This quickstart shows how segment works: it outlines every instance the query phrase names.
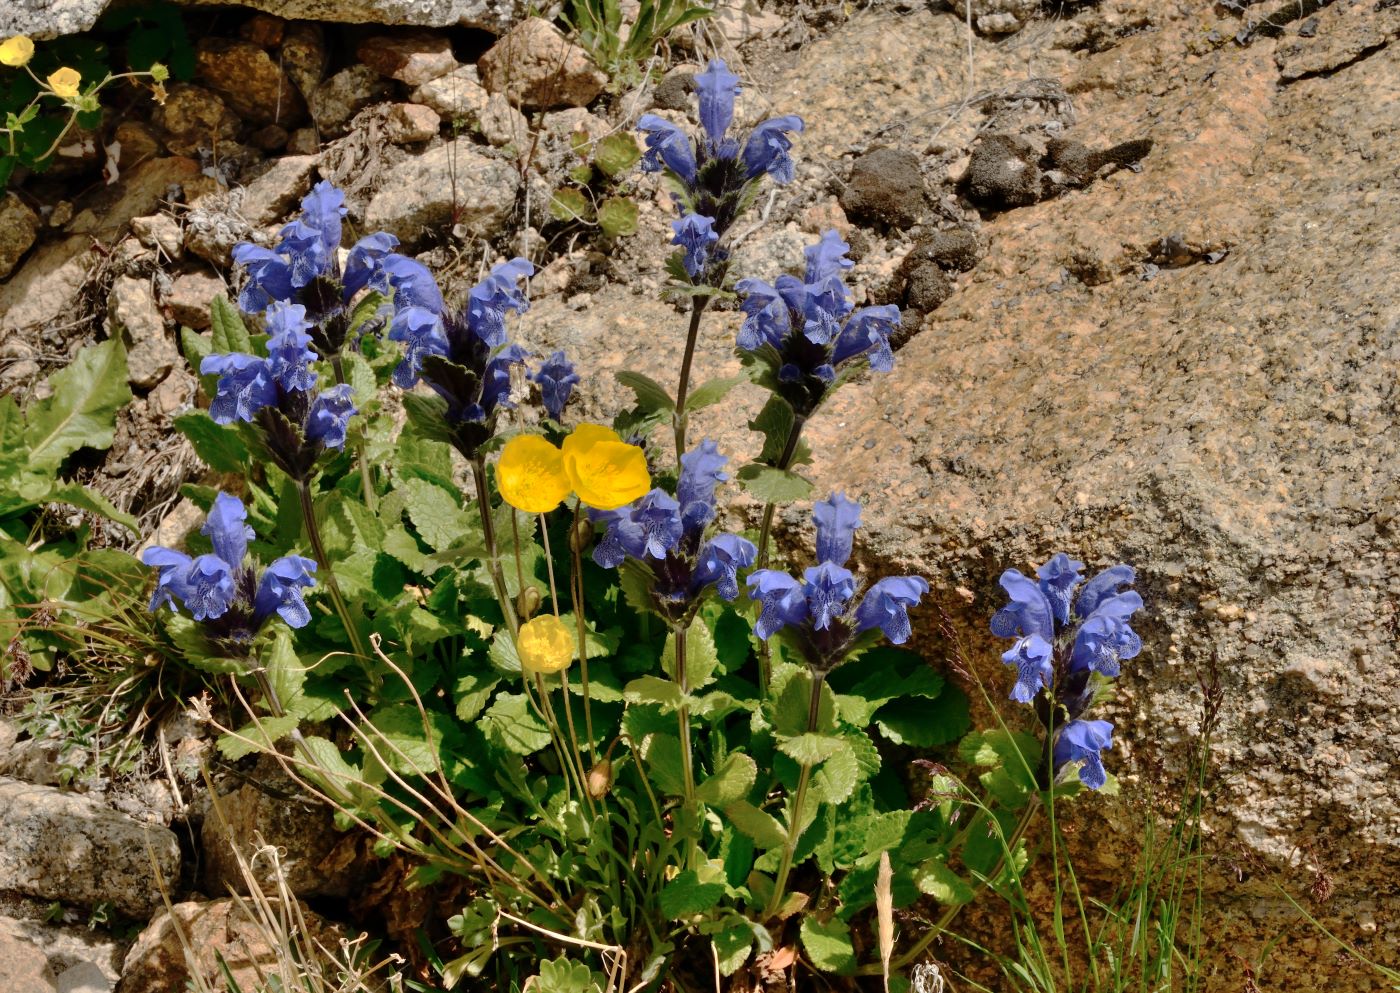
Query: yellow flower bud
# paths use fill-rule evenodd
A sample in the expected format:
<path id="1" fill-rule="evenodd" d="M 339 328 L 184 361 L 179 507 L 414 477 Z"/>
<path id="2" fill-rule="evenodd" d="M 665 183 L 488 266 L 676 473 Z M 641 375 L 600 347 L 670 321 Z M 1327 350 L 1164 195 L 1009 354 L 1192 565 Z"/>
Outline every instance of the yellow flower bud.
<path id="1" fill-rule="evenodd" d="M 528 513 L 544 513 L 554 509 L 568 496 L 572 488 L 564 471 L 561 451 L 540 436 L 527 434 L 514 436 L 504 446 L 496 469 L 496 483 L 501 496 L 511 506 Z"/>
<path id="2" fill-rule="evenodd" d="M 522 666 L 526 673 L 554 674 L 565 669 L 571 664 L 575 654 L 575 643 L 568 626 L 550 613 L 532 619 L 520 627 L 517 640 L 517 647 Z"/>
<path id="3" fill-rule="evenodd" d="M 47 77 L 48 85 L 55 94 L 64 99 L 73 99 L 78 96 L 81 77 L 77 71 L 71 68 L 63 67 Z"/>
<path id="4" fill-rule="evenodd" d="M 602 425 L 580 424 L 563 442 L 562 451 L 564 468 L 573 489 L 584 504 L 597 510 L 612 510 L 634 501 L 650 490 L 651 482 L 644 452 L 640 447 L 624 443 L 614 431 Z"/>
<path id="5" fill-rule="evenodd" d="M 34 50 L 34 43 L 25 35 L 15 35 L 0 43 L 0 64 L 12 67 L 21 67 L 27 64 L 33 56 Z"/>

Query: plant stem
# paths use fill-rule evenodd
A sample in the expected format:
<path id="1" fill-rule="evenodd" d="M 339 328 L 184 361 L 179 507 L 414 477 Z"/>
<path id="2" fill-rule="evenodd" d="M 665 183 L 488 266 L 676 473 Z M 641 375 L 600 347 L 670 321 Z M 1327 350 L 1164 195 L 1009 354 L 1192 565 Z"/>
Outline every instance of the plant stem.
<path id="1" fill-rule="evenodd" d="M 689 707 L 683 700 L 688 695 L 687 646 L 688 625 L 673 627 L 675 667 L 674 677 L 679 687 L 682 698 L 682 702 L 678 708 L 678 718 L 680 737 L 682 770 L 684 789 L 684 797 L 687 810 L 693 808 L 695 801 L 695 789 L 691 743 Z"/>
<path id="2" fill-rule="evenodd" d="M 479 456 L 471 462 L 481 521 L 483 537 L 488 556 L 488 568 L 507 628 L 513 641 L 518 634 L 519 620 L 515 607 L 509 597 L 499 556 L 499 552 L 492 514 L 489 489 L 487 483 L 484 457 Z"/>
<path id="3" fill-rule="evenodd" d="M 305 530 L 319 568 L 318 579 L 322 580 L 351 642 L 353 649 L 365 665 L 371 659 L 358 628 L 353 622 L 333 571 L 323 543 L 315 515 L 315 510 L 309 483 L 303 479 L 297 481 L 297 485 Z"/>
<path id="4" fill-rule="evenodd" d="M 708 301 L 708 297 L 696 296 L 692 298 L 692 308 L 677 392 L 676 406 L 673 416 L 675 435 L 677 464 L 686 450 L 686 437 L 687 417 L 685 409 L 693 360 L 701 318 Z"/>
<path id="5" fill-rule="evenodd" d="M 366 507 L 373 513 L 377 508 L 377 500 L 372 479 L 372 472 L 368 461 L 366 440 L 362 433 L 356 440 L 356 453 L 361 477 L 363 498 Z M 340 385 L 348 385 L 341 354 L 332 354 L 330 359 L 336 382 Z"/>
<path id="6" fill-rule="evenodd" d="M 584 614 L 584 597 L 580 543 L 576 537 L 582 516 L 582 504 L 576 500 L 572 527 L 569 540 L 571 559 L 570 592 L 573 611 L 575 616 L 586 732 L 590 760 L 594 754 L 594 736 L 591 709 L 586 641 L 586 628 Z"/>
<path id="7" fill-rule="evenodd" d="M 788 830 L 772 896 L 765 911 L 764 918 L 774 917 L 780 908 L 803 826 L 803 811 L 813 764 L 803 763 L 789 818 Z M 824 684 L 825 674 L 813 672 L 807 729 L 808 734 L 815 731 L 820 710 L 821 692 Z"/>
<path id="8" fill-rule="evenodd" d="M 755 562 L 755 569 L 766 568 L 773 521 L 775 516 L 776 504 L 768 501 L 764 506 Z M 795 415 L 787 439 L 776 466 L 783 470 L 789 469 L 796 455 L 802 430 L 805 425 L 805 417 Z M 760 645 L 759 656 L 759 684 L 760 699 L 766 698 L 771 672 L 771 649 L 768 641 L 764 640 Z"/>

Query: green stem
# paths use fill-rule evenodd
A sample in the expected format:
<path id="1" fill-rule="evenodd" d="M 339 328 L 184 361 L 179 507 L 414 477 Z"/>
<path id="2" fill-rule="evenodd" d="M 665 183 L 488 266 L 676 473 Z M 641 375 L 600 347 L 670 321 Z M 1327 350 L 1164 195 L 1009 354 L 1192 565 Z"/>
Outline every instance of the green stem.
<path id="1" fill-rule="evenodd" d="M 696 296 L 692 298 L 692 309 L 677 391 L 676 406 L 673 416 L 675 435 L 677 464 L 686 450 L 687 415 L 685 410 L 694 355 L 701 318 L 708 302 L 708 297 Z"/>
<path id="2" fill-rule="evenodd" d="M 588 752 L 591 760 L 594 755 L 594 734 L 591 716 L 591 704 L 586 643 L 586 628 L 584 614 L 584 597 L 580 541 L 577 537 L 582 515 L 582 504 L 575 500 L 573 523 L 568 542 L 571 553 L 570 588 L 572 607 L 575 616 L 586 732 Z"/>
<path id="3" fill-rule="evenodd" d="M 356 441 L 356 452 L 361 477 L 363 498 L 366 507 L 373 513 L 377 511 L 377 501 L 372 476 L 372 471 L 368 461 L 366 440 L 361 432 Z M 338 353 L 331 356 L 331 362 L 337 385 L 348 385 L 342 356 Z"/>
<path id="4" fill-rule="evenodd" d="M 764 914 L 765 918 L 771 918 L 776 915 L 781 906 L 803 825 L 803 811 L 813 765 L 802 762 L 800 776 L 789 818 L 788 830 L 773 893 Z M 807 729 L 808 734 L 815 731 L 820 710 L 821 693 L 824 683 L 825 673 L 813 672 Z"/>
<path id="5" fill-rule="evenodd" d="M 305 479 L 297 481 L 297 485 L 305 530 L 319 568 L 317 577 L 325 586 L 356 653 L 366 665 L 371 657 L 358 628 L 353 621 L 331 566 L 330 560 L 326 552 L 315 516 L 315 509 L 309 484 Z"/>
<path id="6" fill-rule="evenodd" d="M 773 521 L 777 504 L 769 502 L 764 505 L 755 564 L 756 569 L 767 568 L 767 559 Z M 802 430 L 805 425 L 805 418 L 795 415 L 787 439 L 776 466 L 783 470 L 789 469 L 796 455 Z M 768 640 L 763 640 L 759 653 L 759 685 L 760 697 L 765 699 L 771 676 L 771 650 Z"/>
<path id="7" fill-rule="evenodd" d="M 515 607 L 509 597 L 500 560 L 492 513 L 489 489 L 487 483 L 484 458 L 479 456 L 471 462 L 481 521 L 483 537 L 488 556 L 488 568 L 496 595 L 504 616 L 506 625 L 513 642 L 518 634 L 519 622 Z"/>

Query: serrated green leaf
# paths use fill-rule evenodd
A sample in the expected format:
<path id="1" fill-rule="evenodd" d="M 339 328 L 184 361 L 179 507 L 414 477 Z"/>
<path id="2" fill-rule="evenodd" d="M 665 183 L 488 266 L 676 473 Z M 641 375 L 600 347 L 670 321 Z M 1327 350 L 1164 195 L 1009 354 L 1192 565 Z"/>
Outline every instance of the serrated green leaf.
<path id="1" fill-rule="evenodd" d="M 962 905 L 972 900 L 974 893 L 972 886 L 949 868 L 944 862 L 938 859 L 932 859 L 923 863 L 915 870 L 914 881 L 919 890 L 946 905 Z"/>
<path id="2" fill-rule="evenodd" d="M 773 393 L 753 420 L 748 423 L 749 429 L 764 435 L 764 444 L 756 462 L 766 465 L 776 465 L 786 447 L 789 436 L 795 422 L 795 413 L 787 401 Z M 799 464 L 806 460 L 800 446 L 798 455 L 790 464 Z M 779 364 L 782 358 L 776 357 Z"/>
<path id="3" fill-rule="evenodd" d="M 557 221 L 590 221 L 593 216 L 592 206 L 586 195 L 579 189 L 567 187 L 555 191 L 549 203 L 549 212 Z"/>
<path id="4" fill-rule="evenodd" d="M 956 740 L 965 733 L 970 724 L 967 696 L 957 686 L 947 685 L 933 700 L 907 699 L 894 701 L 881 708 L 876 720 L 878 728 L 890 741 L 922 748 L 929 748 Z"/>
<path id="5" fill-rule="evenodd" d="M 769 711 L 769 719 L 775 731 L 786 738 L 808 733 L 812 691 L 812 675 L 804 668 L 784 663 L 775 674 L 772 700 Z M 827 683 L 823 680 L 814 730 L 824 733 L 835 729 L 835 696 Z"/>
<path id="6" fill-rule="evenodd" d="M 604 234 L 612 239 L 633 235 L 638 229 L 638 208 L 636 202 L 624 197 L 611 197 L 604 200 L 599 206 L 597 212 L 597 221 Z"/>
<path id="7" fill-rule="evenodd" d="M 533 986 L 536 993 L 597 993 L 598 987 L 593 978 L 591 971 L 585 963 L 566 957 L 561 957 L 552 961 L 540 962 L 539 973 Z"/>
<path id="8" fill-rule="evenodd" d="M 725 815 L 739 831 L 752 840 L 758 848 L 767 850 L 781 847 L 786 842 L 786 833 L 782 826 L 775 818 L 746 801 L 741 800 L 730 804 L 724 808 Z"/>
<path id="9" fill-rule="evenodd" d="M 684 794 L 684 783 L 681 762 L 681 745 L 678 737 L 674 734 L 654 733 L 649 736 L 643 750 L 646 774 L 665 795 L 680 796 Z M 674 727 L 674 718 L 666 723 Z"/>
<path id="10" fill-rule="evenodd" d="M 718 658 L 714 642 L 707 625 L 702 620 L 697 620 L 688 627 L 686 634 L 686 669 L 688 690 L 693 693 L 712 682 L 718 664 Z M 675 653 L 675 634 L 668 634 L 662 653 L 661 662 L 663 671 L 674 676 L 676 672 Z"/>
<path id="11" fill-rule="evenodd" d="M 26 409 L 25 443 L 29 450 L 27 466 L 31 471 L 56 471 L 66 457 L 83 447 L 106 449 L 114 439 L 116 413 L 133 398 L 127 383 L 126 353 L 119 338 L 82 348 L 71 363 L 47 378 L 52 394 Z"/>
<path id="12" fill-rule="evenodd" d="M 615 373 L 616 380 L 636 394 L 638 406 L 645 412 L 673 411 L 676 403 L 667 390 L 654 380 L 644 374 L 629 370 L 623 370 Z"/>
<path id="13" fill-rule="evenodd" d="M 726 887 L 723 881 L 702 882 L 697 871 L 687 870 L 680 873 L 664 886 L 659 896 L 659 906 L 664 916 L 673 920 L 682 920 L 707 911 L 715 907 L 725 894 Z"/>
<path id="14" fill-rule="evenodd" d="M 652 675 L 644 675 L 628 682 L 623 691 L 624 699 L 631 704 L 650 704 L 659 705 L 664 712 L 673 712 L 681 706 L 682 696 L 679 685 L 672 680 Z"/>
<path id="15" fill-rule="evenodd" d="M 812 786 L 821 801 L 831 804 L 842 804 L 850 797 L 863 777 L 862 770 L 855 751 L 848 742 L 843 741 L 841 746 L 826 759 L 812 776 Z"/>
<path id="16" fill-rule="evenodd" d="M 803 947 L 814 966 L 823 971 L 841 974 L 852 971 L 856 964 L 856 956 L 847 925 L 837 917 L 823 923 L 809 916 L 803 918 L 800 928 L 800 935 Z"/>
<path id="17" fill-rule="evenodd" d="M 551 740 L 548 727 L 535 713 L 524 694 L 500 693 L 482 718 L 487 738 L 494 744 L 516 755 L 530 755 L 548 746 Z"/>
<path id="18" fill-rule="evenodd" d="M 757 775 L 757 763 L 748 755 L 738 752 L 731 752 L 713 774 L 696 787 L 696 797 L 703 802 L 718 807 L 725 807 L 745 797 L 756 781 Z"/>
<path id="19" fill-rule="evenodd" d="M 727 977 L 734 974 L 748 960 L 753 944 L 753 929 L 745 922 L 722 931 L 712 937 L 721 975 Z"/>
<path id="20" fill-rule="evenodd" d="M 217 741 L 218 751 L 229 761 L 237 760 L 255 752 L 270 752 L 275 750 L 275 743 L 296 728 L 299 720 L 293 716 L 264 717 L 241 728 L 234 734 L 222 734 Z"/>
<path id="21" fill-rule="evenodd" d="M 759 501 L 765 503 L 784 504 L 804 500 L 812 493 L 812 483 L 794 471 L 751 463 L 740 468 L 736 476 L 741 485 Z"/>
<path id="22" fill-rule="evenodd" d="M 191 411 L 173 418 L 172 425 L 189 440 L 199 458 L 217 472 L 243 475 L 250 467 L 251 461 L 249 450 L 237 429 L 230 425 L 218 425 L 205 411 Z"/>
<path id="23" fill-rule="evenodd" d="M 802 765 L 813 766 L 829 758 L 845 746 L 845 742 L 839 737 L 814 733 L 805 733 L 780 740 L 778 748 L 784 753 Z"/>
<path id="24" fill-rule="evenodd" d="M 319 736 L 305 736 L 302 743 L 313 757 L 316 765 L 316 771 L 312 774 L 315 779 L 330 790 L 332 796 L 348 796 L 360 781 L 360 770 L 348 763 L 340 750 L 333 742 Z"/>
<path id="25" fill-rule="evenodd" d="M 465 741 L 461 731 L 448 715 L 433 710 L 427 711 L 427 726 L 417 706 L 407 704 L 393 704 L 378 707 L 368 715 L 369 726 L 365 730 L 381 755 L 391 768 L 402 774 L 422 776 L 441 770 L 444 760 L 464 753 Z"/>
<path id="26" fill-rule="evenodd" d="M 734 387 L 747 381 L 747 376 L 736 376 L 715 378 L 707 381 L 689 393 L 686 400 L 686 408 L 687 412 L 698 410 L 718 403 L 724 399 Z"/>
<path id="27" fill-rule="evenodd" d="M 412 478 L 404 481 L 401 487 L 406 496 L 406 508 L 409 518 L 420 536 L 435 551 L 444 551 L 468 534 L 472 523 L 469 514 L 461 505 L 459 497 L 443 488 L 423 479 Z"/>
<path id="28" fill-rule="evenodd" d="M 474 721 L 487 705 L 492 694 L 501 681 L 500 677 L 491 673 L 476 672 L 463 674 L 457 678 L 453 690 L 453 697 L 456 702 L 455 711 L 457 718 L 464 722 Z"/>
<path id="29" fill-rule="evenodd" d="M 250 335 L 239 313 L 232 303 L 223 296 L 217 296 L 211 302 L 210 308 L 211 318 L 211 344 L 213 352 L 222 353 L 236 352 L 253 353 L 252 344 Z"/>
<path id="30" fill-rule="evenodd" d="M 595 147 L 594 162 L 603 173 L 610 177 L 618 177 L 632 169 L 641 158 L 641 151 L 631 132 L 619 131 L 602 138 Z"/>

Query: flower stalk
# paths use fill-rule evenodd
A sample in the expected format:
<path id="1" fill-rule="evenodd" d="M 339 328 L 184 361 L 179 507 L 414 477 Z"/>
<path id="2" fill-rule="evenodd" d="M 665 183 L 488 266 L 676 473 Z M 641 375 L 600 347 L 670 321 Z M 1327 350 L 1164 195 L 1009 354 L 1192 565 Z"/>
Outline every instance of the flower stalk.
<path id="1" fill-rule="evenodd" d="M 709 298 L 701 295 L 697 295 L 692 298 L 692 306 L 690 320 L 677 390 L 676 406 L 673 416 L 676 450 L 678 465 L 681 454 L 686 452 L 687 415 L 686 406 L 693 361 L 701 320 Z"/>
<path id="2" fill-rule="evenodd" d="M 764 918 L 773 918 L 781 907 L 796 850 L 804 824 L 803 814 L 813 766 L 805 761 L 802 765 L 789 819 L 788 830 L 775 883 L 773 894 L 765 910 Z M 824 685 L 825 673 L 810 669 L 812 683 L 807 728 L 808 733 L 814 732 L 817 726 L 822 689 Z"/>
<path id="3" fill-rule="evenodd" d="M 309 483 L 306 479 L 297 479 L 297 486 L 305 531 L 319 569 L 319 577 L 324 583 L 337 613 L 346 631 L 355 652 L 363 661 L 371 657 L 358 628 L 353 621 L 333 571 L 330 559 L 325 549 L 316 518 L 314 504 Z"/>
<path id="4" fill-rule="evenodd" d="M 498 543 L 492 515 L 490 493 L 487 481 L 484 456 L 479 455 L 471 461 L 473 480 L 477 498 L 481 521 L 483 540 L 486 547 L 489 571 L 496 596 L 501 608 L 507 628 L 514 641 L 519 634 L 519 620 L 515 606 L 509 596 L 500 559 Z"/>

